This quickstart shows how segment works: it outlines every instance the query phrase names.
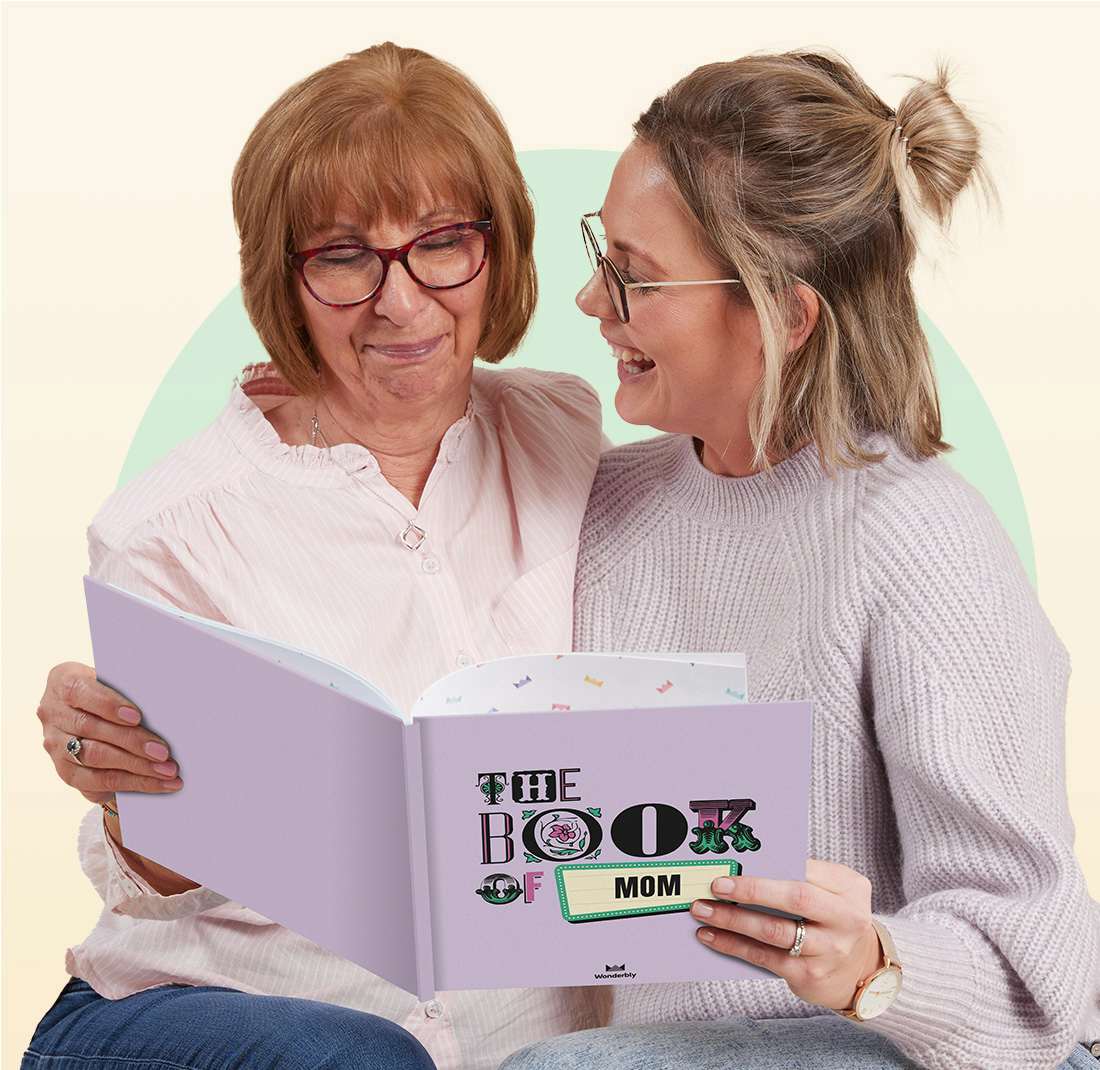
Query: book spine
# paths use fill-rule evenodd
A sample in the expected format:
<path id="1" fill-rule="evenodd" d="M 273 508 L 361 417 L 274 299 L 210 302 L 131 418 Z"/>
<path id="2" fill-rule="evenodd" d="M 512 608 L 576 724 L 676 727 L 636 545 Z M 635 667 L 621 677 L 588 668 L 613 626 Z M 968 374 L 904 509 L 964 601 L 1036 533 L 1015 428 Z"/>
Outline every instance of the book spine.
<path id="1" fill-rule="evenodd" d="M 430 1000 L 435 994 L 434 965 L 428 877 L 427 827 L 424 803 L 424 785 L 421 744 L 421 725 L 415 721 L 406 728 L 403 736 L 408 840 L 411 876 L 415 963 L 418 1000 Z"/>

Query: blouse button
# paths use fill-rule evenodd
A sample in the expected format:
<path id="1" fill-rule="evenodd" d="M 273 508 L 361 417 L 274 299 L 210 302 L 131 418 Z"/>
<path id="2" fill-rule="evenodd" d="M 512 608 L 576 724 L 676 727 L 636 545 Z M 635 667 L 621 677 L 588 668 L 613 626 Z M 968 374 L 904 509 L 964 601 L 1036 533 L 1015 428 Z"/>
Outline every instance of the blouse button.
<path id="1" fill-rule="evenodd" d="M 439 560 L 436 556 L 429 554 L 422 559 L 421 566 L 423 572 L 430 575 L 437 574 L 441 568 L 441 564 Z"/>
<path id="2" fill-rule="evenodd" d="M 424 1010 L 427 1017 L 433 1019 L 441 1017 L 444 1012 L 444 1008 L 441 1002 L 437 1000 L 432 1000 L 426 1004 Z"/>
<path id="3" fill-rule="evenodd" d="M 457 665 L 461 668 L 465 668 L 474 664 L 474 658 L 464 651 L 459 653 L 456 659 Z"/>

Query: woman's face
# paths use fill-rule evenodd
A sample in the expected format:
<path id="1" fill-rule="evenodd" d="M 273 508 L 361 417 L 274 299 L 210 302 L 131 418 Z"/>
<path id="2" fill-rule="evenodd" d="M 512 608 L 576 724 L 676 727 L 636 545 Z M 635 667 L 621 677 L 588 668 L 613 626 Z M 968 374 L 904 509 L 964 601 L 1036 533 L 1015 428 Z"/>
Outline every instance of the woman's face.
<path id="1" fill-rule="evenodd" d="M 297 275 L 298 298 L 304 322 L 323 367 L 325 390 L 337 385 L 376 404 L 400 402 L 446 403 L 467 396 L 475 350 L 483 328 L 491 262 L 470 283 L 451 290 L 430 290 L 416 283 L 399 262 L 393 261 L 380 290 L 372 299 L 350 308 L 334 308 L 316 301 Z M 337 241 L 358 241 L 375 248 L 394 248 L 433 228 L 477 218 L 476 213 L 424 197 L 417 220 L 402 222 L 384 218 L 366 226 L 347 205 L 337 207 L 335 224 L 307 234 L 298 248 L 315 248 Z"/>
<path id="2" fill-rule="evenodd" d="M 610 302 L 601 273 L 597 272 L 576 297 L 581 311 L 596 318 L 618 364 L 620 384 L 615 397 L 615 407 L 624 420 L 670 432 L 691 434 L 708 442 L 747 439 L 749 403 L 764 370 L 758 321 L 753 307 L 735 299 L 728 285 L 689 286 L 627 291 L 631 322 L 621 324 Z M 617 266 L 626 282 L 706 280 L 728 277 L 700 248 L 696 225 L 653 148 L 635 141 L 619 159 L 600 213 L 606 237 L 605 255 Z"/>

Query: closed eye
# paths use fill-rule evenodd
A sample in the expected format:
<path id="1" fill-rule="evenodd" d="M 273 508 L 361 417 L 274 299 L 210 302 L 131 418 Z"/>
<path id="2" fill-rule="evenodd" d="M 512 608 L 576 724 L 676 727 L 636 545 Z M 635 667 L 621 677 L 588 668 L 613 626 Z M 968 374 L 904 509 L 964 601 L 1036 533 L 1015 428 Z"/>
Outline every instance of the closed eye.
<path id="1" fill-rule="evenodd" d="M 346 245 L 339 245 L 325 248 L 315 259 L 327 265 L 346 264 L 353 264 L 362 262 L 368 257 L 374 254 L 360 246 Z"/>
<path id="2" fill-rule="evenodd" d="M 646 286 L 642 280 L 638 280 L 626 271 L 621 271 L 623 282 L 628 284 L 632 284 L 635 288 L 631 290 L 631 294 L 645 296 L 659 291 L 659 287 L 652 287 Z"/>

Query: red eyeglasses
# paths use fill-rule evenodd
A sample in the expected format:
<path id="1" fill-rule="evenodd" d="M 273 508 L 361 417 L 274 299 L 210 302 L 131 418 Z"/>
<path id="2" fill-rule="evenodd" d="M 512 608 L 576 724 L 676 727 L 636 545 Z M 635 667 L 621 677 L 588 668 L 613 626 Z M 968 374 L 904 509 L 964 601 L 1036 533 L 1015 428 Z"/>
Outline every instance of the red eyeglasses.
<path id="1" fill-rule="evenodd" d="M 376 248 L 352 241 L 340 241 L 317 248 L 291 253 L 290 259 L 311 295 L 322 304 L 337 308 L 356 306 L 374 297 L 384 284 L 391 262 L 399 261 L 414 281 L 427 289 L 446 290 L 466 285 L 479 275 L 486 263 L 493 221 L 487 219 L 446 225 L 428 230 L 401 246 L 390 248 Z"/>

